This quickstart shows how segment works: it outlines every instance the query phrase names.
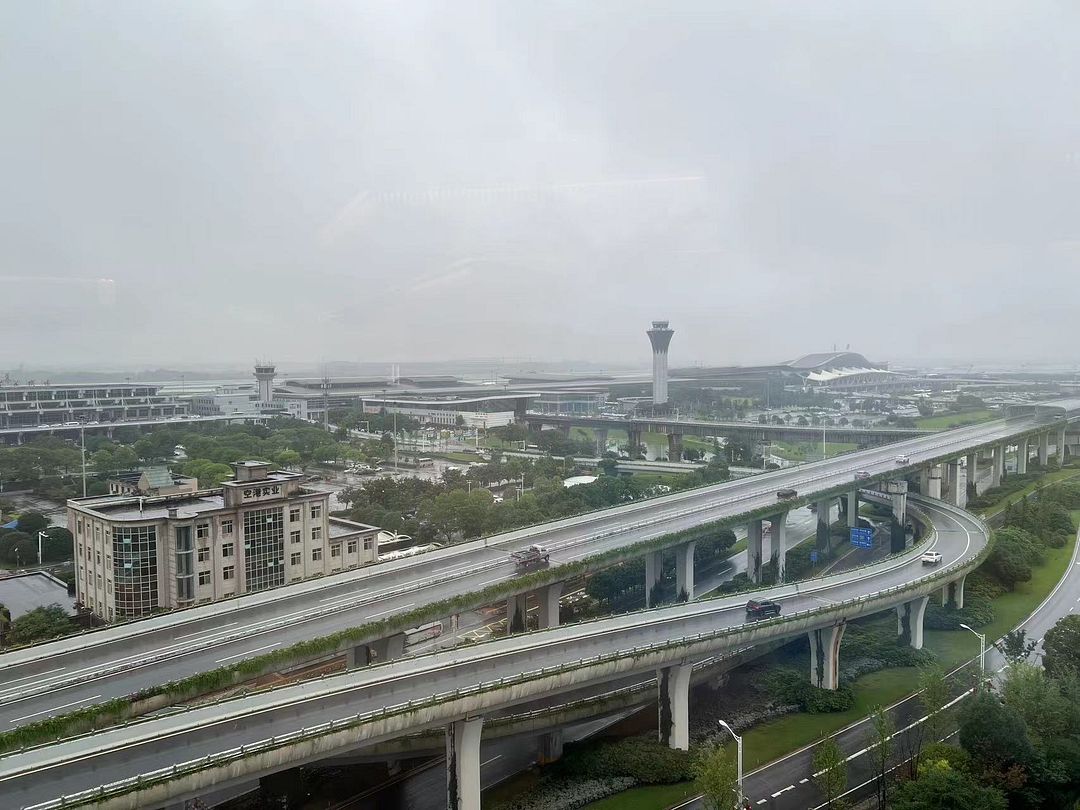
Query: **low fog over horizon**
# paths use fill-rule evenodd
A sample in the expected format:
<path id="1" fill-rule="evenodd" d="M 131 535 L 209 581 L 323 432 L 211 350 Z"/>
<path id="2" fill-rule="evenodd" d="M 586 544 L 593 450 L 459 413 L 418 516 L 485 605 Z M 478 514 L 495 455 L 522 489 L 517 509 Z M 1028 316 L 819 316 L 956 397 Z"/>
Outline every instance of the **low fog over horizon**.
<path id="1" fill-rule="evenodd" d="M 18 3 L 0 7 L 0 88 L 6 101 L 0 156 L 6 191 L 0 203 L 0 368 L 246 367 L 258 356 L 290 367 L 332 361 L 422 363 L 497 358 L 646 368 L 650 320 L 671 320 L 671 365 L 771 363 L 846 345 L 874 361 L 949 360 L 1073 363 L 1080 322 L 1071 311 L 1080 299 L 1080 113 L 1080 51 L 1074 47 L 1080 7 L 1049 3 L 790 4 L 755 1 L 736 3 L 208 3 Z"/>

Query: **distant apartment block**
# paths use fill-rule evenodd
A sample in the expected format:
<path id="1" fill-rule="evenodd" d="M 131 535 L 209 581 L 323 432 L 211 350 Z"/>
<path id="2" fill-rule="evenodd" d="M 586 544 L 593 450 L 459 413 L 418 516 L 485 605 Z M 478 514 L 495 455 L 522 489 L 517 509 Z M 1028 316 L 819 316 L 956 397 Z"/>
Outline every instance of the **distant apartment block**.
<path id="1" fill-rule="evenodd" d="M 219 488 L 148 497 L 122 494 L 68 500 L 68 523 L 75 537 L 76 585 L 78 602 L 106 621 L 116 621 L 228 598 L 349 569 L 376 562 L 378 528 L 328 516 L 330 493 L 304 486 L 301 474 L 274 470 L 264 462 L 243 462 L 236 465 L 236 476 Z M 162 476 L 156 485 L 168 486 Z"/>
<path id="2" fill-rule="evenodd" d="M 158 385 L 123 383 L 96 384 L 66 384 L 0 385 L 0 428 L 15 427 L 32 427 L 42 425 L 60 425 L 71 422 L 111 422 L 127 420 L 180 416 L 188 413 L 188 402 L 178 397 L 160 394 Z"/>

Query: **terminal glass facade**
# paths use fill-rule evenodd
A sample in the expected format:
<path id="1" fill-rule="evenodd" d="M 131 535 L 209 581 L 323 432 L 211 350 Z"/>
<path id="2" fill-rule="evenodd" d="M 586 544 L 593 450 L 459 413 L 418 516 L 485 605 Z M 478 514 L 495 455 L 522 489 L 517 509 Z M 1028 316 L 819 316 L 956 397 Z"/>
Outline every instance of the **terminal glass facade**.
<path id="1" fill-rule="evenodd" d="M 194 575 L 194 546 L 192 538 L 192 531 L 190 526 L 184 526 L 175 528 L 177 600 L 181 607 L 194 601 L 195 596 Z"/>
<path id="2" fill-rule="evenodd" d="M 285 584 L 284 517 L 283 508 L 269 508 L 250 511 L 244 514 L 244 537 L 246 584 L 246 591 L 256 591 Z"/>
<path id="3" fill-rule="evenodd" d="M 116 618 L 127 618 L 148 615 L 158 608 L 158 575 L 156 526 L 118 527 L 113 530 L 113 556 Z"/>

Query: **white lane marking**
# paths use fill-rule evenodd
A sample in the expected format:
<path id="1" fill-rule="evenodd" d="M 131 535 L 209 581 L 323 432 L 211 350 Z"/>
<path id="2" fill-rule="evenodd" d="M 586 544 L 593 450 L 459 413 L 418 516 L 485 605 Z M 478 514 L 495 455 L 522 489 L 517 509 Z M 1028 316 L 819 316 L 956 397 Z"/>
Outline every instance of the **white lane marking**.
<path id="1" fill-rule="evenodd" d="M 503 755 L 500 754 L 486 761 L 481 763 L 480 767 L 483 767 L 501 758 Z"/>
<path id="2" fill-rule="evenodd" d="M 799 784 L 806 784 L 809 780 L 808 778 L 804 778 L 800 780 L 799 779 Z"/>
<path id="3" fill-rule="evenodd" d="M 268 645 L 232 655 L 218 660 L 214 663 L 222 663 L 230 660 L 273 648 L 279 646 L 280 642 Z"/>
<path id="4" fill-rule="evenodd" d="M 14 723 L 18 723 L 32 717 L 53 712 L 98 699 L 103 696 L 99 694 L 97 695 L 69 703 L 43 710 L 14 719 L 9 722 Z"/>
<path id="5" fill-rule="evenodd" d="M 61 667 L 54 669 L 39 673 L 10 680 L 5 683 L 5 686 L 11 684 L 16 683 L 20 681 L 43 677 L 45 675 L 56 672 L 63 671 L 67 667 Z"/>
<path id="6" fill-rule="evenodd" d="M 415 605 L 415 603 L 408 603 L 408 604 L 397 607 L 392 608 L 382 611 L 375 613 L 369 615 L 369 618 L 373 618 L 389 613 L 399 610 L 403 610 L 407 608 L 411 607 Z"/>
<path id="7" fill-rule="evenodd" d="M 481 588 L 492 583 L 504 581 L 507 577 L 498 577 L 498 578 L 487 581 L 480 584 L 476 587 Z"/>
<path id="8" fill-rule="evenodd" d="M 790 785 L 772 794 L 772 798 L 777 798 L 785 792 L 796 789 L 794 785 Z"/>
<path id="9" fill-rule="evenodd" d="M 237 625 L 239 622 L 233 622 L 229 623 L 223 624 L 210 629 L 178 636 L 174 636 L 174 640 L 178 640 L 194 636 L 203 635 L 208 633 L 212 633 L 221 629 Z"/>

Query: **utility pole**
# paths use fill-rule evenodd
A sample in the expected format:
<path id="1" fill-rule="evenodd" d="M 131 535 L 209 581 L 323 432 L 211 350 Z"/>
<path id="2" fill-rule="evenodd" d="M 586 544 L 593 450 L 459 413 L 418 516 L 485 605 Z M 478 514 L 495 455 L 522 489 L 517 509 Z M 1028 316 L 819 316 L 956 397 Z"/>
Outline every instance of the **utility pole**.
<path id="1" fill-rule="evenodd" d="M 42 544 L 43 538 L 48 537 L 44 531 L 40 531 L 37 533 L 38 547 L 38 562 L 39 568 L 43 563 Z"/>

